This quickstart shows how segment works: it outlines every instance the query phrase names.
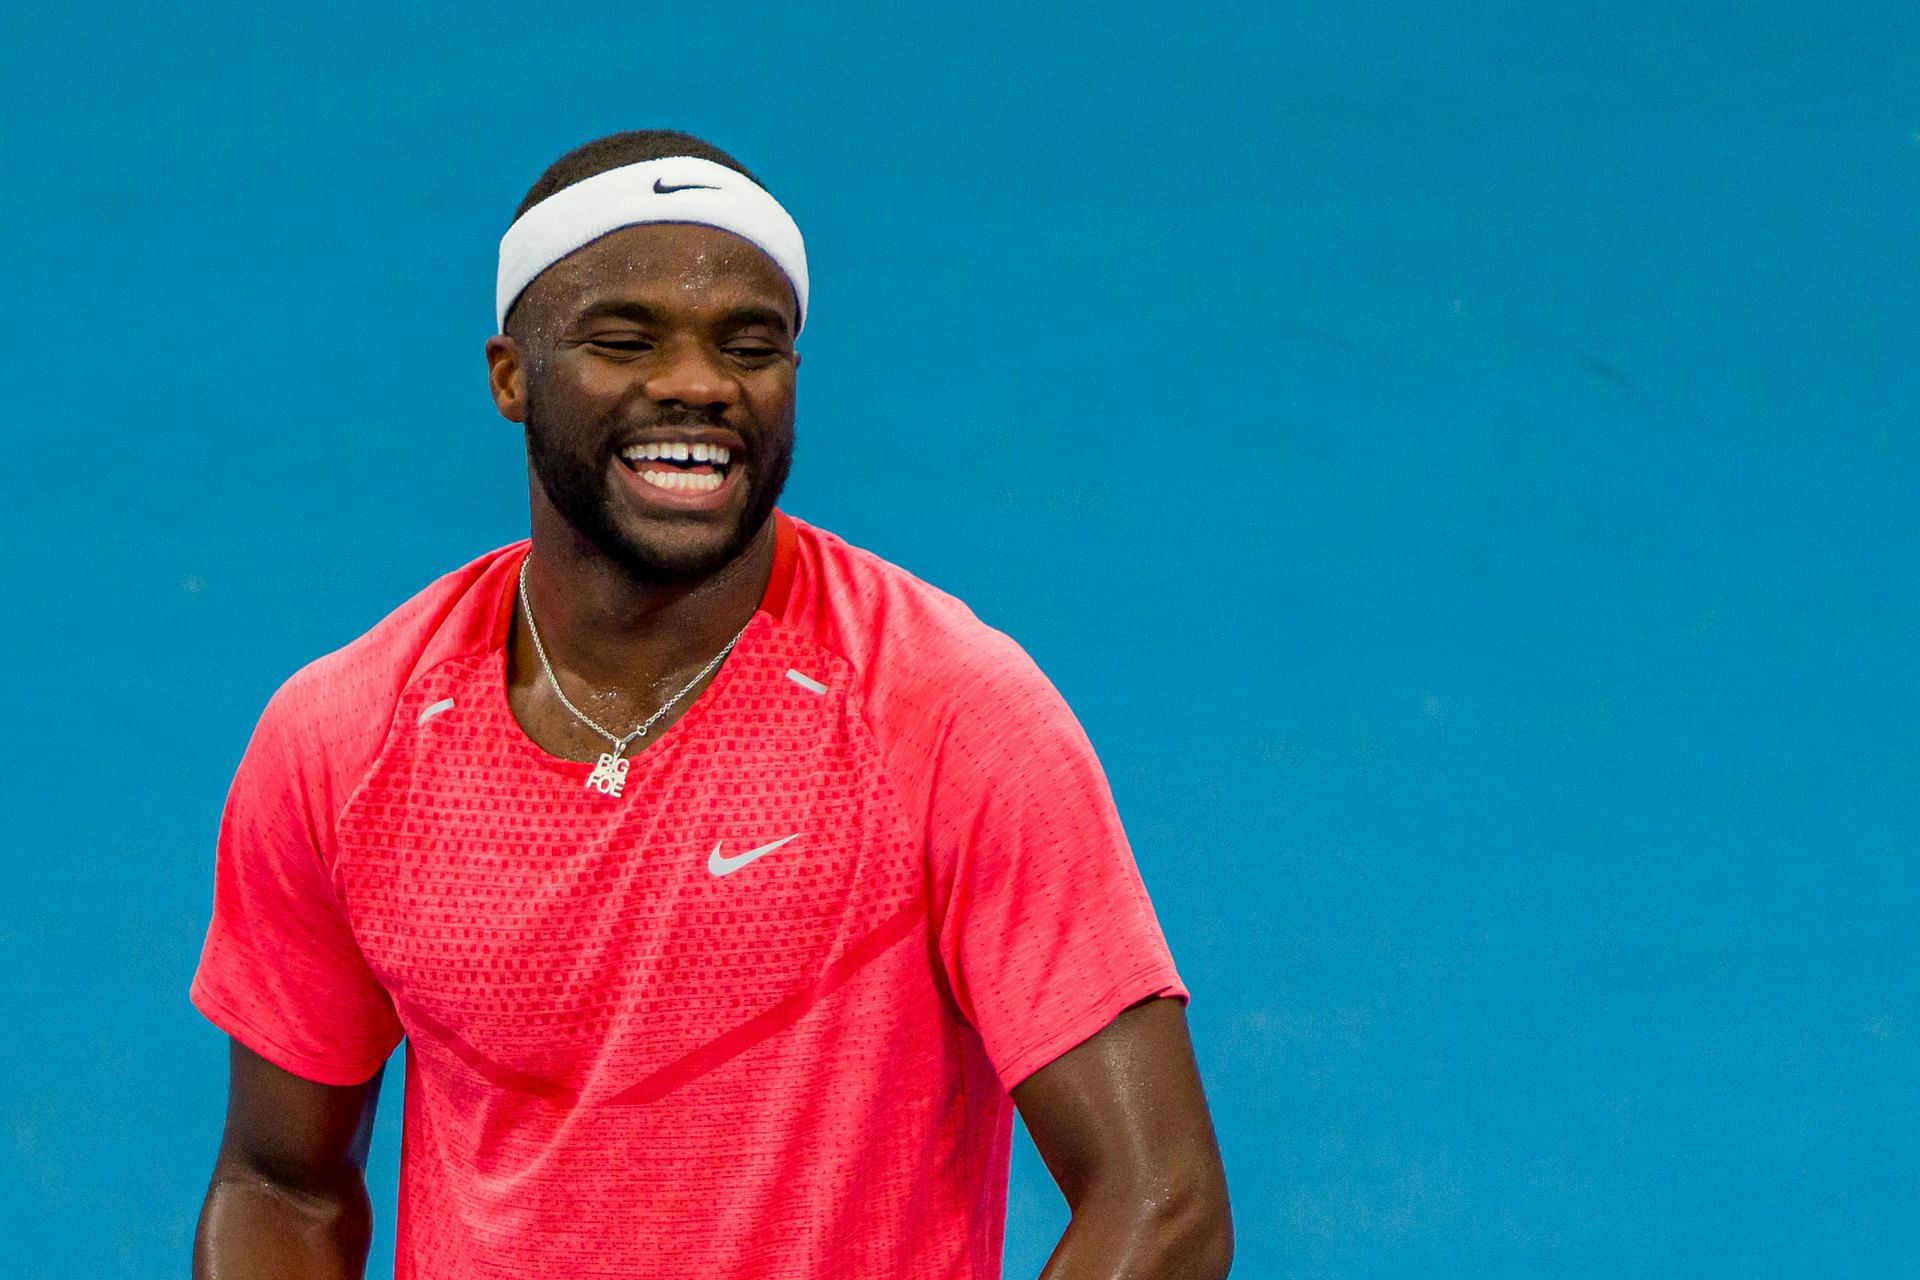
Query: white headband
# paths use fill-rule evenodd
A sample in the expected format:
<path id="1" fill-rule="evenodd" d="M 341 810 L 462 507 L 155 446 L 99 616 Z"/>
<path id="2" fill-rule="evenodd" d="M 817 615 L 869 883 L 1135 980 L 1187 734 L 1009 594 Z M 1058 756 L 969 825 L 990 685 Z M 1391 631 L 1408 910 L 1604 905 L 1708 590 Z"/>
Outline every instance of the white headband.
<path id="1" fill-rule="evenodd" d="M 618 228 L 644 223 L 690 223 L 714 227 L 742 237 L 766 253 L 789 279 L 797 301 L 796 333 L 804 325 L 808 296 L 808 278 L 803 239 L 793 219 L 766 190 L 732 168 L 695 157 L 671 157 L 614 168 L 564 188 L 530 208 L 511 225 L 501 240 L 496 293 L 497 321 L 503 329 L 509 308 L 533 279 L 559 260 Z"/>

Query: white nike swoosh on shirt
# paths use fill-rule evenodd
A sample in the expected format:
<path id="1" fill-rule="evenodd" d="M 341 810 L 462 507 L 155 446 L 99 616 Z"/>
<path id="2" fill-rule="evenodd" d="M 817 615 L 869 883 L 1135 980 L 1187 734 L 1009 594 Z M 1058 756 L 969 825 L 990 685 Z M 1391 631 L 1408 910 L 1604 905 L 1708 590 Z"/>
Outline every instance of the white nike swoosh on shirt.
<path id="1" fill-rule="evenodd" d="M 796 833 L 762 845 L 736 857 L 730 858 L 723 857 L 721 853 L 724 841 L 717 842 L 710 855 L 708 869 L 713 876 L 721 877 L 738 870 L 761 857 L 800 837 L 801 833 Z"/>

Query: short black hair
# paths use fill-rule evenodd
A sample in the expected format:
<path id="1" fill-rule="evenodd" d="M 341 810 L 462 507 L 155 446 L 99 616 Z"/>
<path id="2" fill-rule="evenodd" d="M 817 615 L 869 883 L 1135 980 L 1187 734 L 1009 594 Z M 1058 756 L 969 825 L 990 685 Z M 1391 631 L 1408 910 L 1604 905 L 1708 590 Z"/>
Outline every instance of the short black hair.
<path id="1" fill-rule="evenodd" d="M 728 153 L 694 135 L 676 130 L 631 130 L 600 137 L 572 149 L 551 164 L 534 183 L 514 214 L 516 219 L 544 199 L 569 186 L 609 170 L 645 161 L 685 156 L 708 160 L 726 166 L 764 187 L 750 170 Z"/>

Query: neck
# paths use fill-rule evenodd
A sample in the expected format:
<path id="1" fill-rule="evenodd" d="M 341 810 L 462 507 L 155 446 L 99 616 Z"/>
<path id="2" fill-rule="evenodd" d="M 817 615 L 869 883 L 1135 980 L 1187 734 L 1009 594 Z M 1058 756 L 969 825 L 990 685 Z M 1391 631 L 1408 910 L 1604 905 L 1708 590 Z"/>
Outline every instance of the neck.
<path id="1" fill-rule="evenodd" d="M 586 540 L 566 520 L 544 503 L 535 503 L 527 579 L 528 596 L 550 661 L 589 688 L 610 692 L 637 693 L 703 665 L 748 622 L 764 594 L 774 561 L 774 518 L 770 515 L 739 555 L 714 573 L 693 583 L 642 583 Z M 514 629 L 518 636 L 526 620 L 519 616 Z M 529 653 L 531 645 L 514 647 Z"/>

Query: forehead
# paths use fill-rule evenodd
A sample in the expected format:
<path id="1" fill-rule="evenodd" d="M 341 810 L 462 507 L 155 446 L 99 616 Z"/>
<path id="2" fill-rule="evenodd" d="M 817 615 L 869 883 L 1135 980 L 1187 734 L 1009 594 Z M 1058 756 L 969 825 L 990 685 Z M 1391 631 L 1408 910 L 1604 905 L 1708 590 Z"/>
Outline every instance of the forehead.
<path id="1" fill-rule="evenodd" d="M 644 224 L 614 230 L 555 263 L 529 284 L 526 295 L 545 313 L 562 322 L 593 306 L 616 301 L 639 301 L 654 309 L 699 311 L 745 307 L 775 308 L 792 323 L 798 307 L 791 285 L 774 261 L 755 245 L 725 230 L 696 224 Z"/>

